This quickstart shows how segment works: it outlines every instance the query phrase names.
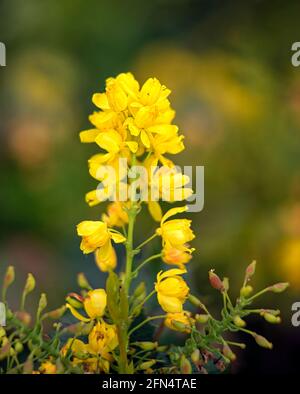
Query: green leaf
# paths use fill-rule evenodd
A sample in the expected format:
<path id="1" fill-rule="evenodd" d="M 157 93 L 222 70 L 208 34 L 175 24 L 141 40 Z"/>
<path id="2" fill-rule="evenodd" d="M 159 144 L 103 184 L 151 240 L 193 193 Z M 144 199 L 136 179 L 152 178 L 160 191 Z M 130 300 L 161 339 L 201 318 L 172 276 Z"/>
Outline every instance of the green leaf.
<path id="1" fill-rule="evenodd" d="M 109 274 L 108 278 L 106 282 L 107 302 L 108 309 L 111 317 L 114 322 L 114 323 L 118 323 L 120 318 L 120 309 L 119 311 L 120 298 L 119 279 L 117 275 L 112 271 L 110 271 Z"/>

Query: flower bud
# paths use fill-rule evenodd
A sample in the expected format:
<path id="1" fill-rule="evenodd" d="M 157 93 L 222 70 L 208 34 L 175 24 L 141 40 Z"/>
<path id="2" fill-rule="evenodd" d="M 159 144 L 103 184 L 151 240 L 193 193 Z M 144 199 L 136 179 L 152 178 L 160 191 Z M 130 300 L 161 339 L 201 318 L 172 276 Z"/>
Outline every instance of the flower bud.
<path id="1" fill-rule="evenodd" d="M 214 273 L 214 270 L 210 270 L 209 273 L 209 279 L 211 286 L 217 290 L 221 291 L 221 292 L 225 290 L 224 287 L 223 283 L 217 274 Z"/>
<path id="2" fill-rule="evenodd" d="M 229 289 L 229 279 L 230 278 L 227 277 L 223 278 L 223 282 L 224 290 L 227 292 Z"/>
<path id="3" fill-rule="evenodd" d="M 14 347 L 14 348 L 16 352 L 17 353 L 21 353 L 23 351 L 24 347 L 22 343 L 21 342 L 17 342 Z"/>
<path id="4" fill-rule="evenodd" d="M 139 369 L 143 370 L 147 370 L 147 369 L 152 367 L 156 362 L 156 360 L 151 360 L 144 362 L 139 365 Z"/>
<path id="5" fill-rule="evenodd" d="M 251 264 L 250 263 L 246 269 L 245 274 L 245 282 L 249 281 L 252 276 L 254 275 L 256 267 L 256 261 L 254 260 Z"/>
<path id="6" fill-rule="evenodd" d="M 24 294 L 25 296 L 34 290 L 35 286 L 35 279 L 34 277 L 30 272 L 27 277 L 27 278 L 24 290 Z"/>
<path id="7" fill-rule="evenodd" d="M 17 311 L 15 314 L 15 315 L 24 325 L 29 326 L 31 322 L 31 316 L 28 312 L 22 311 Z"/>
<path id="8" fill-rule="evenodd" d="M 91 287 L 85 275 L 83 274 L 85 273 L 79 273 L 77 277 L 77 282 L 79 286 L 80 287 L 87 290 L 91 290 Z"/>
<path id="9" fill-rule="evenodd" d="M 223 355 L 231 361 L 235 361 L 236 360 L 236 356 L 232 351 L 230 347 L 226 344 L 223 347 Z"/>
<path id="10" fill-rule="evenodd" d="M 5 290 L 14 282 L 15 278 L 15 271 L 13 266 L 9 266 L 6 271 L 4 278 L 3 285 L 3 289 L 5 289 Z"/>
<path id="11" fill-rule="evenodd" d="M 233 320 L 235 325 L 238 327 L 242 327 L 241 328 L 246 326 L 246 322 L 239 316 L 235 316 Z"/>
<path id="12" fill-rule="evenodd" d="M 266 312 L 264 313 L 262 313 L 262 315 L 266 321 L 272 324 L 277 324 L 281 323 L 281 318 L 278 316 L 274 316 L 276 315 Z"/>
<path id="13" fill-rule="evenodd" d="M 47 304 L 47 298 L 45 293 L 42 293 L 40 297 L 38 308 L 37 314 L 38 318 L 39 318 L 42 311 L 46 308 Z"/>
<path id="14" fill-rule="evenodd" d="M 73 298 L 69 296 L 67 296 L 66 299 L 67 303 L 71 305 L 73 307 L 77 309 L 79 309 L 83 307 L 83 303 L 78 300 Z"/>
<path id="15" fill-rule="evenodd" d="M 185 324 L 179 321 L 173 320 L 172 319 L 172 324 L 176 329 L 180 331 L 184 331 L 188 328 L 189 330 L 189 327 Z"/>
<path id="16" fill-rule="evenodd" d="M 191 303 L 192 304 L 197 307 L 202 307 L 203 304 L 202 303 L 198 298 L 193 295 L 190 294 L 188 297 L 188 299 Z"/>
<path id="17" fill-rule="evenodd" d="M 49 312 L 44 315 L 44 318 L 48 317 L 52 319 L 57 320 L 61 318 L 67 309 L 65 305 L 61 306 L 61 307 Z"/>
<path id="18" fill-rule="evenodd" d="M 0 326 L 0 339 L 6 335 L 5 329 L 4 328 Z"/>
<path id="19" fill-rule="evenodd" d="M 198 362 L 201 360 L 201 356 L 200 351 L 199 349 L 195 349 L 192 353 L 191 355 L 191 359 L 194 364 L 200 363 Z"/>
<path id="20" fill-rule="evenodd" d="M 156 348 L 157 348 L 158 344 L 157 342 L 143 341 L 145 342 L 136 342 L 135 344 L 142 349 L 148 351 L 152 350 Z"/>
<path id="21" fill-rule="evenodd" d="M 9 342 L 7 340 L 7 343 L 3 344 L 1 348 L 0 349 L 0 361 L 4 359 L 8 356 L 10 352 L 10 348 L 11 346 Z"/>
<path id="22" fill-rule="evenodd" d="M 240 296 L 246 298 L 251 294 L 253 290 L 252 286 L 248 285 L 247 286 L 243 286 L 240 290 Z"/>
<path id="23" fill-rule="evenodd" d="M 168 346 L 166 345 L 160 345 L 162 346 L 158 346 L 157 349 L 158 352 L 165 352 L 168 348 Z"/>
<path id="24" fill-rule="evenodd" d="M 271 291 L 275 293 L 280 293 L 284 291 L 289 287 L 289 283 L 285 282 L 281 282 L 281 283 L 274 284 L 274 285 L 269 287 L 269 291 Z"/>
<path id="25" fill-rule="evenodd" d="M 271 349 L 273 348 L 273 344 L 270 342 L 264 337 L 260 335 L 256 334 L 255 333 L 254 338 L 255 340 L 258 345 L 262 347 L 267 349 Z"/>
<path id="26" fill-rule="evenodd" d="M 192 372 L 192 368 L 191 364 L 187 358 L 186 359 L 185 355 L 182 355 L 180 361 L 180 370 L 182 374 L 191 374 Z"/>
<path id="27" fill-rule="evenodd" d="M 196 314 L 195 318 L 197 322 L 198 322 L 202 324 L 206 324 L 209 319 L 209 315 L 205 314 Z"/>

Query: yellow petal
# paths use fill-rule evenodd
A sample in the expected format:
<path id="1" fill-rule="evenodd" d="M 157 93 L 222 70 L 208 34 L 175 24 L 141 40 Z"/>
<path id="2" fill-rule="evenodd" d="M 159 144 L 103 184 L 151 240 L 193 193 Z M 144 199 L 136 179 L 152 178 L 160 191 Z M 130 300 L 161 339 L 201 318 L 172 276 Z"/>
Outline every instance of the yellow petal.
<path id="1" fill-rule="evenodd" d="M 71 305 L 67 303 L 66 306 L 66 307 L 71 310 L 70 311 L 74 317 L 81 321 L 85 322 L 89 322 L 91 320 L 88 318 L 83 316 L 73 307 Z"/>
<path id="2" fill-rule="evenodd" d="M 85 130 L 80 132 L 79 136 L 82 143 L 93 143 L 100 132 L 98 129 L 88 129 L 90 130 Z"/>
<path id="3" fill-rule="evenodd" d="M 148 208 L 151 215 L 155 221 L 160 222 L 162 217 L 162 211 L 159 203 L 155 201 L 149 201 L 148 204 Z"/>
<path id="4" fill-rule="evenodd" d="M 111 229 L 108 230 L 111 235 L 112 238 L 115 243 L 122 243 L 126 241 L 126 238 L 121 234 Z"/>
<path id="5" fill-rule="evenodd" d="M 166 278 L 178 275 L 181 275 L 187 272 L 187 270 L 185 269 L 174 268 L 164 272 L 160 271 L 157 276 L 158 281 L 160 281 Z"/>
<path id="6" fill-rule="evenodd" d="M 103 132 L 98 135 L 95 141 L 101 148 L 111 153 L 115 153 L 119 152 L 122 141 L 120 134 L 117 131 L 113 130 L 108 130 L 110 131 Z"/>
<path id="7" fill-rule="evenodd" d="M 92 97 L 92 102 L 99 108 L 103 110 L 107 110 L 110 109 L 106 94 L 104 93 L 94 93 Z"/>
<path id="8" fill-rule="evenodd" d="M 147 134 L 143 129 L 141 132 L 141 140 L 143 144 L 146 148 L 149 148 L 150 146 L 150 142 L 149 138 Z"/>
<path id="9" fill-rule="evenodd" d="M 173 208 L 167 211 L 166 214 L 162 217 L 161 224 L 163 224 L 166 220 L 172 216 L 176 215 L 177 213 L 181 213 L 187 211 L 187 207 L 185 206 L 181 207 L 179 207 Z"/>
<path id="10" fill-rule="evenodd" d="M 138 143 L 134 141 L 127 141 L 126 144 L 132 153 L 136 153 L 138 149 Z"/>

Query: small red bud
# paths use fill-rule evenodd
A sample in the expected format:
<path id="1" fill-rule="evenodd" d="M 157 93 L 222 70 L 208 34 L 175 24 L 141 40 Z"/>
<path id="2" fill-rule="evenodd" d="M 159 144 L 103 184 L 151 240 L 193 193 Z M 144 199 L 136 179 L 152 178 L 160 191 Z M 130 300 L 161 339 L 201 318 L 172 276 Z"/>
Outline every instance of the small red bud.
<path id="1" fill-rule="evenodd" d="M 251 263 L 250 263 L 246 269 L 245 274 L 245 282 L 246 282 L 254 275 L 256 267 L 256 262 L 255 260 Z"/>
<path id="2" fill-rule="evenodd" d="M 214 273 L 214 270 L 210 270 L 209 273 L 209 279 L 211 286 L 217 290 L 221 291 L 221 292 L 225 290 L 223 282 L 221 280 L 218 275 Z"/>

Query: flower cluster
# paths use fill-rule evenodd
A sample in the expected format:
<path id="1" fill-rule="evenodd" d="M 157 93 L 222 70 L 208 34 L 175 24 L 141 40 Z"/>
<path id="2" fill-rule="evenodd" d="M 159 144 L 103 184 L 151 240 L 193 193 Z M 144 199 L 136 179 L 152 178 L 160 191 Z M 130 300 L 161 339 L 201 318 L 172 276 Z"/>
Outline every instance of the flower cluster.
<path id="1" fill-rule="evenodd" d="M 25 310 L 25 299 L 35 286 L 33 275 L 29 274 L 22 296 L 20 310 L 14 313 L 7 307 L 8 324 L 6 329 L 0 330 L 0 373 L 2 359 L 7 359 L 7 371 L 41 374 L 66 373 L 108 373 L 112 371 L 123 373 L 145 372 L 150 373 L 193 372 L 206 373 L 210 359 L 218 360 L 219 370 L 235 359 L 230 343 L 243 348 L 244 344 L 227 341 L 224 337 L 226 331 L 241 331 L 252 336 L 260 347 L 271 348 L 272 344 L 264 337 L 245 328 L 245 317 L 252 313 L 257 313 L 270 323 L 280 323 L 279 311 L 267 309 L 247 309 L 254 299 L 266 292 L 280 293 L 288 286 L 284 282 L 268 287 L 253 295 L 253 288 L 248 284 L 255 271 L 255 263 L 248 265 L 238 299 L 234 303 L 228 295 L 229 281 L 225 277 L 222 281 L 213 269 L 208 273 L 211 286 L 222 294 L 223 302 L 220 320 L 215 319 L 202 302 L 190 292 L 190 288 L 183 277 L 195 249 L 189 245 L 195 238 L 189 219 L 174 216 L 187 212 L 187 206 L 170 208 L 164 215 L 158 201 L 148 200 L 141 192 L 141 187 L 146 185 L 146 190 L 153 189 L 159 198 L 172 203 L 185 200 L 192 194 L 192 189 L 188 187 L 189 178 L 177 171 L 174 163 L 166 156 L 177 154 L 184 149 L 183 136 L 179 134 L 178 127 L 172 123 L 175 113 L 169 102 L 170 91 L 155 78 L 149 78 L 141 87 L 131 73 L 123 73 L 114 78 L 107 78 L 105 92 L 94 94 L 92 101 L 100 109 L 89 116 L 94 128 L 80 132 L 80 141 L 96 144 L 101 150 L 89 160 L 89 172 L 96 180 L 101 181 L 101 187 L 87 193 L 86 200 L 91 207 L 110 197 L 111 202 L 107 206 L 107 210 L 95 220 L 85 220 L 77 225 L 77 233 L 81 240 L 80 248 L 84 254 L 94 253 L 96 263 L 100 271 L 108 273 L 105 288 L 92 288 L 83 273 L 78 275 L 79 293 L 69 292 L 64 306 L 48 313 L 43 313 L 47 305 L 46 295 L 41 296 L 35 321 L 31 327 L 31 317 Z M 135 238 L 135 223 L 144 203 L 156 223 L 151 236 L 137 246 Z M 67 309 L 76 322 L 63 328 L 61 323 L 55 323 L 55 334 L 45 342 L 43 330 L 43 320 L 47 318 L 59 319 Z M 188 335 L 183 347 L 168 346 L 159 343 L 159 334 L 165 328 Z M 150 262 L 157 274 L 155 283 L 147 283 L 151 290 L 139 278 L 139 273 Z M 160 315 L 145 317 L 145 304 L 154 295 L 162 311 Z M 9 266 L 3 284 L 2 299 L 6 304 L 6 292 L 14 279 L 14 270 Z M 148 244 L 159 239 L 159 252 L 140 261 Z M 163 321 L 155 336 L 150 338 L 143 334 L 143 327 L 153 328 L 151 322 L 156 320 Z M 113 243 L 124 245 L 126 257 L 124 266 L 117 264 L 117 254 Z M 150 176 L 144 180 L 142 174 L 136 172 L 137 163 Z M 26 351 L 26 363 L 20 363 L 16 354 Z M 159 270 L 162 264 L 173 267 L 166 270 Z M 133 290 L 133 279 L 139 283 Z M 193 309 L 189 311 L 186 305 L 188 301 Z M 109 168 L 115 170 L 116 176 L 109 172 Z M 67 335 L 67 340 L 62 341 L 63 335 Z M 163 352 L 167 357 L 160 357 Z M 153 167 L 158 169 L 154 174 Z"/>

